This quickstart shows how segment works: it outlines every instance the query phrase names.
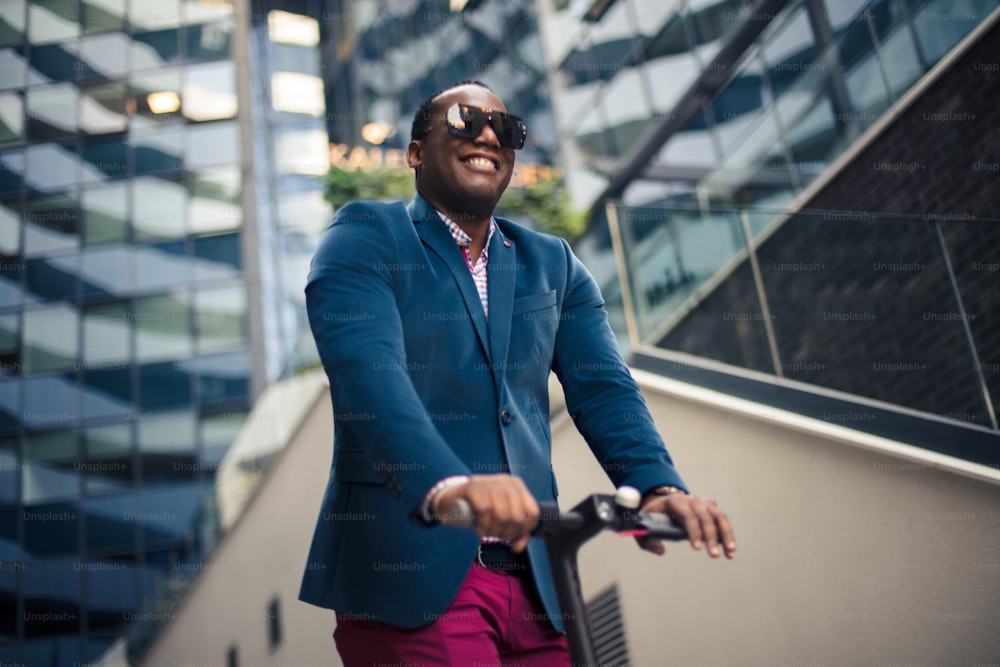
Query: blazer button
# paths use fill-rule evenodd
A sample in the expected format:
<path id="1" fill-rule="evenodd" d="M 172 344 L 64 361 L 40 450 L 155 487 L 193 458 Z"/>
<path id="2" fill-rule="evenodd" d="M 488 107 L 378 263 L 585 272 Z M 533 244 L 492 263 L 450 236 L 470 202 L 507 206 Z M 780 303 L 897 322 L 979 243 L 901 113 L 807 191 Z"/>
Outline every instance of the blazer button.
<path id="1" fill-rule="evenodd" d="M 504 425 L 508 425 L 511 421 L 512 417 L 508 410 L 503 410 L 501 413 L 501 421 Z"/>

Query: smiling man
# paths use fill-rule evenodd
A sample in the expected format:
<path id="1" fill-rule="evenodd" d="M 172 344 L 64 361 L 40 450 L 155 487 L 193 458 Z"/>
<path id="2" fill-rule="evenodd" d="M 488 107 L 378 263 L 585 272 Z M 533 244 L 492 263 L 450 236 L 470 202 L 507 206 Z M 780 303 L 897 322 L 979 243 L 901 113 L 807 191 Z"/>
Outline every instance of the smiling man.
<path id="1" fill-rule="evenodd" d="M 735 542 L 729 522 L 712 500 L 688 495 L 619 352 L 597 286 L 563 240 L 528 230 L 492 214 L 512 175 L 516 151 L 524 145 L 527 128 L 483 83 L 464 82 L 428 98 L 415 115 L 406 159 L 416 173 L 417 195 L 412 204 L 357 202 L 343 207 L 323 235 L 305 289 L 310 322 L 330 385 L 335 427 L 332 470 L 300 592 L 302 601 L 337 610 L 336 645 L 346 667 L 386 664 L 439 665 L 569 665 L 569 654 L 543 542 L 530 539 L 540 501 L 554 502 L 558 493 L 551 463 L 547 378 L 552 370 L 561 381 L 574 422 L 615 485 L 631 485 L 644 492 L 642 511 L 670 512 L 684 522 L 695 550 L 704 546 L 711 557 L 734 556 Z M 440 525 L 435 519 L 462 497 L 476 514 L 476 533 Z M 641 547 L 662 555 L 662 544 L 648 540 Z"/>

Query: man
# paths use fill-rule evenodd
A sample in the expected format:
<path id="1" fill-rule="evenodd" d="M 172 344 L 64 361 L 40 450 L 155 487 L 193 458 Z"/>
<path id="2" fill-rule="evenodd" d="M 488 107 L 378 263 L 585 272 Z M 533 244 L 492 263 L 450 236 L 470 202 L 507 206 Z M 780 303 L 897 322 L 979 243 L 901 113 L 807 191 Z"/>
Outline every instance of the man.
<path id="1" fill-rule="evenodd" d="M 475 664 L 566 665 L 570 664 L 544 543 L 528 539 L 541 501 L 555 501 L 557 490 L 551 466 L 547 379 L 551 368 L 562 382 L 570 415 L 616 486 L 627 484 L 644 492 L 642 511 L 668 512 L 683 521 L 695 549 L 705 545 L 710 556 L 734 556 L 735 542 L 729 522 L 713 501 L 689 495 L 648 415 L 647 408 L 618 351 L 597 286 L 563 240 L 524 229 L 492 214 L 512 175 L 515 151 L 523 145 L 526 128 L 483 83 L 465 82 L 431 97 L 416 114 L 406 160 L 416 173 L 417 195 L 413 204 L 360 202 L 343 207 L 323 235 L 306 287 L 309 320 L 329 379 L 335 418 L 335 443 L 331 475 L 299 595 L 304 601 L 337 610 L 336 643 L 345 664 L 470 665 Z M 476 513 L 476 532 L 439 525 L 435 518 L 462 497 Z M 662 555 L 662 544 L 648 540 L 642 547 Z"/>

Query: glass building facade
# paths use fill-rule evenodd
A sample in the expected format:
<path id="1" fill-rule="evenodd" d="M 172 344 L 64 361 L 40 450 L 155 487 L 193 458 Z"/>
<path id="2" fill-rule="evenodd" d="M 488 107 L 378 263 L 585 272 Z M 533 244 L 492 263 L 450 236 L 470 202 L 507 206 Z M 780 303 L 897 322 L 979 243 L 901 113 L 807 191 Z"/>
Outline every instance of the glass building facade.
<path id="1" fill-rule="evenodd" d="M 422 100 L 461 80 L 480 80 L 491 87 L 511 112 L 522 117 L 528 126 L 527 144 L 518 154 L 512 186 L 529 183 L 536 177 L 535 164 L 549 167 L 558 163 L 558 137 L 549 101 L 549 91 L 535 5 L 531 0 L 454 2 L 439 0 L 364 0 L 334 2 L 325 16 L 324 26 L 328 41 L 324 53 L 329 131 L 332 163 L 346 169 L 380 166 L 405 168 L 404 153 L 409 141 L 412 118 Z"/>
<path id="2" fill-rule="evenodd" d="M 294 252 L 307 253 L 298 230 L 325 215 L 314 174 L 325 170 L 322 81 L 318 76 L 318 21 L 300 15 L 217 0 L 6 0 L 0 4 L 0 598 L 0 664 L 67 665 L 95 662 L 119 648 L 126 627 L 141 641 L 158 622 L 169 618 L 170 605 L 215 539 L 214 473 L 256 395 L 267 382 L 292 372 L 310 353 L 300 340 L 286 294 L 301 292 L 305 271 Z M 318 164 L 308 164 L 300 145 L 313 152 Z"/>
<path id="3" fill-rule="evenodd" d="M 569 181 L 578 199 L 594 211 L 591 230 L 575 247 L 601 284 L 620 340 L 658 371 L 692 379 L 696 368 L 728 373 L 731 378 L 756 378 L 758 398 L 784 387 L 865 403 L 869 408 L 831 413 L 854 416 L 827 421 L 872 430 L 891 420 L 883 409 L 967 426 L 970 442 L 982 435 L 995 439 L 1000 398 L 1000 350 L 990 324 L 1000 301 L 990 274 L 1000 261 L 997 206 L 990 203 L 997 87 L 988 67 L 997 0 L 801 0 L 748 3 L 740 0 L 663 2 L 620 0 L 611 3 L 550 1 L 543 31 Z M 930 447 L 995 466 L 994 451 L 929 442 Z"/>

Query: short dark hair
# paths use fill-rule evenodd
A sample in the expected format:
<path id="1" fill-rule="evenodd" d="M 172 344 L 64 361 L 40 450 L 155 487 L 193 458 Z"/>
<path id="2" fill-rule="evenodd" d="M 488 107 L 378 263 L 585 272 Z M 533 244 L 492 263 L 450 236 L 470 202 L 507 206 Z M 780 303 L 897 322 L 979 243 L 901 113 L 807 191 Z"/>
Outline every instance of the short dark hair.
<path id="1" fill-rule="evenodd" d="M 411 128 L 411 141 L 416 140 L 426 135 L 429 130 L 429 125 L 431 118 L 434 101 L 443 94 L 463 85 L 475 85 L 483 88 L 490 92 L 495 94 L 493 90 L 486 84 L 476 80 L 465 80 L 454 84 L 435 93 L 422 102 L 414 115 Z"/>

